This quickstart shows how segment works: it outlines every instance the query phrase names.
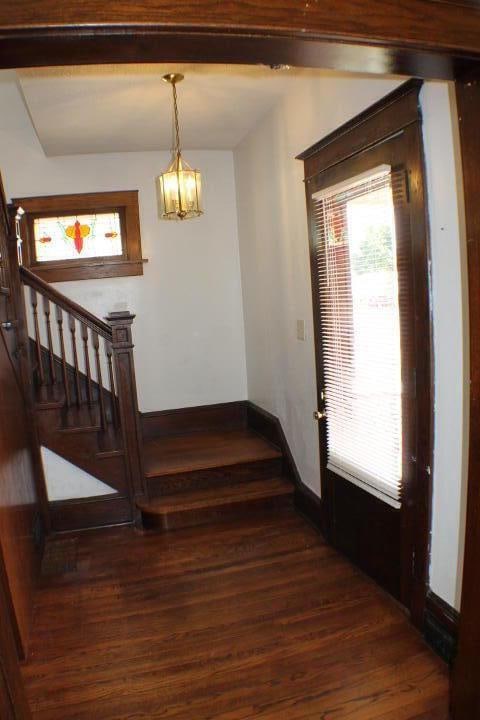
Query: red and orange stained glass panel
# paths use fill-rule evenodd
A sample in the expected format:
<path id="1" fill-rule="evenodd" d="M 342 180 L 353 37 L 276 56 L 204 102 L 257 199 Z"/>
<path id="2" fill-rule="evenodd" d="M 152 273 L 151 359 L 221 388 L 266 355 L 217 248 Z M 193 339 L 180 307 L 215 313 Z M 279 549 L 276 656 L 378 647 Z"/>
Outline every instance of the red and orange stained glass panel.
<path id="1" fill-rule="evenodd" d="M 103 213 L 35 218 L 33 222 L 36 262 L 43 262 L 62 261 L 88 258 L 121 256 L 123 252 L 120 217 L 118 212 L 105 212 Z"/>

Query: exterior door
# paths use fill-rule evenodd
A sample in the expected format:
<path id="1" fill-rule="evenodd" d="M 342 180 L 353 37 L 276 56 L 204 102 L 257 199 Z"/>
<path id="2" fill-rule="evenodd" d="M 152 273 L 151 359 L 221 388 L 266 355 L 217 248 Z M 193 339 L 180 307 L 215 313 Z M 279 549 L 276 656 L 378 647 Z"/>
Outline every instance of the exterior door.
<path id="1" fill-rule="evenodd" d="M 316 344 L 319 434 L 321 453 L 322 496 L 326 534 L 333 543 L 413 612 L 414 619 L 421 623 L 426 587 L 427 532 L 418 533 L 428 520 L 430 453 L 428 279 L 419 124 L 418 120 L 384 137 L 377 104 L 373 117 L 362 120 L 362 137 L 367 132 L 369 122 L 379 139 L 357 152 L 350 153 L 351 132 L 339 133 L 338 146 L 344 158 L 322 169 L 322 149 L 316 151 L 316 163 L 321 169 L 307 178 L 312 283 Z M 331 161 L 332 141 L 327 144 L 323 155 Z"/>

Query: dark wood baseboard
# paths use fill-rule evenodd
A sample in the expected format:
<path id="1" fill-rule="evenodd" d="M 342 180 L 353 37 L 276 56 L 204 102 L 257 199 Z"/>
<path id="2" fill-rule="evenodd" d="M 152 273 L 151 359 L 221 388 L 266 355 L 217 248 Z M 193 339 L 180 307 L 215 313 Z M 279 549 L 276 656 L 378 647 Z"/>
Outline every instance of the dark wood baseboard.
<path id="1" fill-rule="evenodd" d="M 424 634 L 426 639 L 429 644 L 435 651 L 439 655 L 451 665 L 456 655 L 458 637 L 459 613 L 447 603 L 435 594 L 433 591 L 429 590 L 427 594 L 424 623 Z"/>
<path id="2" fill-rule="evenodd" d="M 295 493 L 294 500 L 296 509 L 312 523 L 319 531 L 324 532 L 324 522 L 321 498 L 316 495 L 313 491 L 304 484 L 301 478 L 279 418 L 249 400 L 246 404 L 247 408 L 247 422 L 249 427 L 280 448 L 284 457 L 285 472 L 295 484 Z"/>
<path id="3" fill-rule="evenodd" d="M 165 436 L 198 432 L 235 430 L 245 428 L 247 423 L 247 401 L 235 401 L 233 402 L 150 412 L 140 413 L 142 433 L 144 440 Z"/>
<path id="4" fill-rule="evenodd" d="M 253 430 L 273 444 L 277 445 L 283 453 L 284 459 L 285 472 L 292 480 L 296 484 L 302 484 L 300 476 L 281 424 L 279 419 L 273 414 L 250 401 L 246 402 L 246 415 L 248 427 Z"/>
<path id="5" fill-rule="evenodd" d="M 79 531 L 90 529 L 132 523 L 132 512 L 129 499 L 125 497 L 107 495 L 85 498 L 54 501 L 49 502 L 52 531 L 57 532 Z"/>
<path id="6" fill-rule="evenodd" d="M 294 502 L 297 510 L 325 536 L 324 510 L 321 498 L 314 493 L 310 488 L 300 481 L 296 483 Z"/>

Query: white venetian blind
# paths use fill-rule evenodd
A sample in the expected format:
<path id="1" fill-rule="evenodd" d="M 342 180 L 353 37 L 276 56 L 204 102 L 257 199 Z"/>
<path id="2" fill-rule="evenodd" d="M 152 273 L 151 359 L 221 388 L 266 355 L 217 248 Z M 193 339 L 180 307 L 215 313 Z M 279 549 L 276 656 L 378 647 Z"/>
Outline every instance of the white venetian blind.
<path id="1" fill-rule="evenodd" d="M 346 184 L 337 185 L 313 195 L 313 225 L 317 267 L 320 314 L 321 318 L 327 431 L 328 468 L 347 479 L 359 484 L 392 504 L 400 504 L 402 488 L 402 423 L 400 321 L 392 174 L 389 167 L 383 166 Z"/>

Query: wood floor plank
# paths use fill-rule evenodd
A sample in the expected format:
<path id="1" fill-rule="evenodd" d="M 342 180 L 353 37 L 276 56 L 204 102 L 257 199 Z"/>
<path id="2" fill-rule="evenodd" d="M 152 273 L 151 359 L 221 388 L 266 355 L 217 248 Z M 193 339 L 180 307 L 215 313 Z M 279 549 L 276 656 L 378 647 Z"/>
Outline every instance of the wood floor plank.
<path id="1" fill-rule="evenodd" d="M 170 535 L 143 535 L 124 527 L 79 534 L 77 570 L 49 580 L 38 592 L 31 657 L 23 670 L 35 720 L 156 720 L 344 720 L 448 720 L 448 674 L 446 666 L 433 655 L 397 604 L 344 558 L 327 546 L 319 535 L 292 510 L 284 510 L 271 519 L 241 519 L 231 524 L 180 530 Z"/>

